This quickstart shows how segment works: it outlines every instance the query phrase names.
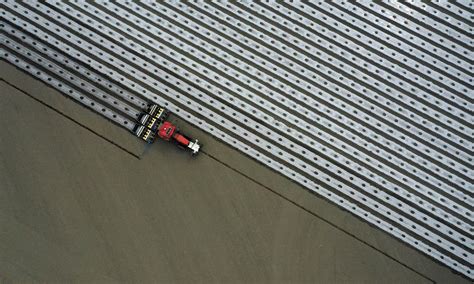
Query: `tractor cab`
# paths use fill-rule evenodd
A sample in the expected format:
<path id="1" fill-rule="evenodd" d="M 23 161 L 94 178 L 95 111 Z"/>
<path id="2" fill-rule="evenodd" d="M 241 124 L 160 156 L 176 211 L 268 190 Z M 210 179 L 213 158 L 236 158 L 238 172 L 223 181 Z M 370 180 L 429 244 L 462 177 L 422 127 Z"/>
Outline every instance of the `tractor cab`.
<path id="1" fill-rule="evenodd" d="M 162 139 L 168 141 L 172 141 L 180 147 L 180 148 L 191 151 L 192 155 L 197 155 L 201 147 L 201 145 L 196 138 L 193 142 L 192 138 L 185 135 L 180 132 L 178 128 L 169 121 L 164 121 L 158 131 L 158 136 Z"/>
<path id="2" fill-rule="evenodd" d="M 171 122 L 167 121 L 163 122 L 158 132 L 159 137 L 164 140 L 169 141 L 172 137 L 176 130 L 176 126 L 174 126 Z"/>

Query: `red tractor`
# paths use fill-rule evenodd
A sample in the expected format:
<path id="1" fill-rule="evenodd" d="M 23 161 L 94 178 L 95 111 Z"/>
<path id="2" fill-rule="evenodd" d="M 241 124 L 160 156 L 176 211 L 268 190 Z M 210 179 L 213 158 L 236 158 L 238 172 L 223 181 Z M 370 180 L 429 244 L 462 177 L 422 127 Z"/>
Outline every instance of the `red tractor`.
<path id="1" fill-rule="evenodd" d="M 138 120 L 139 123 L 134 127 L 133 132 L 135 135 L 150 144 L 153 143 L 157 136 L 166 141 L 171 141 L 178 145 L 181 148 L 190 151 L 192 155 L 197 155 L 202 145 L 198 141 L 197 139 L 193 139 L 181 133 L 177 127 L 170 122 L 166 120 L 170 112 L 164 108 L 157 105 L 150 105 L 145 113 L 141 114 Z"/>

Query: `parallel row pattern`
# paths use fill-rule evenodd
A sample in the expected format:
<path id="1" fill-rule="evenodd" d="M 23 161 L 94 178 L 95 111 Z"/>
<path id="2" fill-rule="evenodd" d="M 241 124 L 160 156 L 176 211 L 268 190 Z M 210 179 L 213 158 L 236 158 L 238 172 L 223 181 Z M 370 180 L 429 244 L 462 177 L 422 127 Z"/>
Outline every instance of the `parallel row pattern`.
<path id="1" fill-rule="evenodd" d="M 35 76 L 119 125 L 131 131 L 140 112 L 151 102 L 163 105 L 183 118 L 262 163 L 470 278 L 474 262 L 473 221 L 473 126 L 472 11 L 468 4 L 397 2 L 341 1 L 331 2 L 210 2 L 100 2 L 88 3 L 81 1 L 63 2 L 48 0 L 44 3 L 2 1 L 1 58 Z"/>

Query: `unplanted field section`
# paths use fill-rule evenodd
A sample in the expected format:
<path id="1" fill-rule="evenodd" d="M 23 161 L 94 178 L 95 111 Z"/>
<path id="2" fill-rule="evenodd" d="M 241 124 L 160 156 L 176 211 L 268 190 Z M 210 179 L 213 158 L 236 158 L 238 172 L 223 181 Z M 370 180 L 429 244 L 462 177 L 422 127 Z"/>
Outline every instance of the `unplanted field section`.
<path id="1" fill-rule="evenodd" d="M 468 8 L 448 8 L 439 3 L 426 3 L 421 9 L 418 3 L 327 2 L 199 2 L 86 2 L 80 1 L 62 2 L 49 0 L 44 3 L 2 1 L 2 58 L 56 88 L 66 95 L 130 131 L 140 113 L 151 103 L 163 105 L 182 118 L 280 173 L 468 277 L 472 278 L 473 254 L 473 158 L 472 31 Z M 462 16 L 451 17 L 457 10 Z"/>

